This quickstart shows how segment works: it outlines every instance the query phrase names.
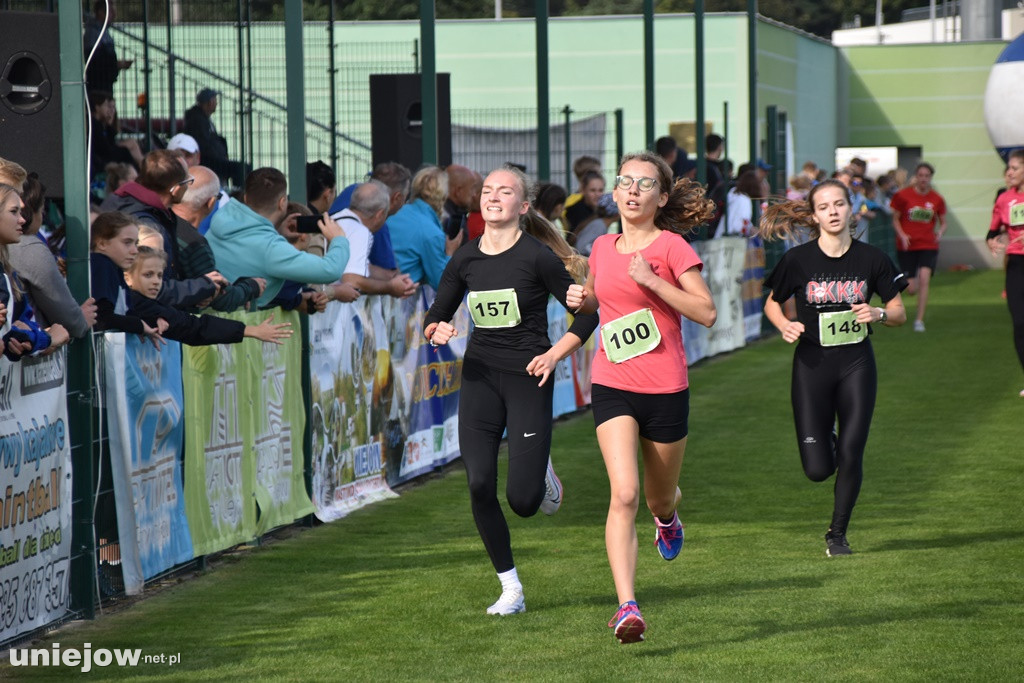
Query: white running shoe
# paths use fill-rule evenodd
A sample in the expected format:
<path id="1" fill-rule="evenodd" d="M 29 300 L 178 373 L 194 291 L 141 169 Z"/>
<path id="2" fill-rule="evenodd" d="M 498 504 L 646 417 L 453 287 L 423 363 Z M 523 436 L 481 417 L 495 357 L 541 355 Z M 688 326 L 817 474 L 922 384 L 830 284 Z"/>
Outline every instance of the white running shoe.
<path id="1" fill-rule="evenodd" d="M 915 320 L 913 324 L 913 330 L 916 332 L 925 332 L 926 330 L 925 325 L 922 320 Z"/>
<path id="2" fill-rule="evenodd" d="M 558 510 L 561 504 L 563 491 L 562 485 L 553 468 L 550 458 L 549 459 L 545 479 L 545 485 L 546 489 L 544 498 L 541 503 L 540 509 L 544 514 L 549 516 L 555 514 Z"/>
<path id="3" fill-rule="evenodd" d="M 526 611 L 524 594 L 521 586 L 504 590 L 498 600 L 486 610 L 487 614 L 496 615 L 509 615 L 524 612 Z"/>

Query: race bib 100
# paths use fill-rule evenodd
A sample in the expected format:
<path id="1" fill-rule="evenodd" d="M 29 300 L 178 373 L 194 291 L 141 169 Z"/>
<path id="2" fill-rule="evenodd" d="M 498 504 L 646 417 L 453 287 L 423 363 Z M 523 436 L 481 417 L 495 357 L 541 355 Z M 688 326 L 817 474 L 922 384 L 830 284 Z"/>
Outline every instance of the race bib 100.
<path id="1" fill-rule="evenodd" d="M 478 291 L 471 291 L 468 296 L 469 310 L 475 325 L 481 328 L 511 328 L 520 324 L 521 318 L 516 291 L 510 287 L 509 289 Z"/>
<path id="2" fill-rule="evenodd" d="M 620 363 L 654 350 L 661 342 L 661 335 L 650 308 L 644 308 L 611 321 L 601 326 L 601 337 L 607 358 L 614 363 Z"/>
<path id="3" fill-rule="evenodd" d="M 867 337 L 867 324 L 856 321 L 856 313 L 850 310 L 823 313 L 819 314 L 818 322 L 819 328 L 819 338 L 821 346 L 827 347 L 859 343 Z"/>

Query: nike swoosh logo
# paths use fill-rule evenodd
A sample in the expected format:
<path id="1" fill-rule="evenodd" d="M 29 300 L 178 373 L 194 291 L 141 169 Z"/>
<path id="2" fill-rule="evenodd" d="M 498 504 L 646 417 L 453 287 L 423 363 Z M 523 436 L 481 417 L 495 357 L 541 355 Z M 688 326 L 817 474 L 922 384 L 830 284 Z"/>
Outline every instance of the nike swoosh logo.
<path id="1" fill-rule="evenodd" d="M 528 438 L 536 435 L 536 433 L 525 433 L 524 431 L 524 438 Z"/>

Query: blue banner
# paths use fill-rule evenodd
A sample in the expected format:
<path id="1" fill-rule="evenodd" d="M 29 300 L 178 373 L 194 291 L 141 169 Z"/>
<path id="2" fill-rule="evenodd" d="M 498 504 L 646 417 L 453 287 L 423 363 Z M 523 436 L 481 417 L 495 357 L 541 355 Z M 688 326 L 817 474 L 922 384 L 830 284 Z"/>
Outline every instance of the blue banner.
<path id="1" fill-rule="evenodd" d="M 184 434 L 181 350 L 179 343 L 169 342 L 160 351 L 139 336 L 108 333 L 105 340 L 107 414 L 110 431 L 111 462 L 118 513 L 118 528 L 126 590 L 129 594 L 140 588 L 143 581 L 193 557 L 193 548 L 184 506 L 182 460 Z"/>

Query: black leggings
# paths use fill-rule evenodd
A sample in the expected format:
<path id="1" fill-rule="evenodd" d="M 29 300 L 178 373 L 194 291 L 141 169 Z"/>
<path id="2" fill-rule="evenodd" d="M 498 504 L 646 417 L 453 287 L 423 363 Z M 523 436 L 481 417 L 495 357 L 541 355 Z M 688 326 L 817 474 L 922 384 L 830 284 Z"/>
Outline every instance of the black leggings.
<path id="1" fill-rule="evenodd" d="M 1024 255 L 1013 254 L 1007 258 L 1005 283 L 1007 302 L 1010 312 L 1012 321 L 1014 342 L 1017 354 L 1022 367 L 1024 369 Z"/>
<path id="2" fill-rule="evenodd" d="M 502 435 L 507 426 L 509 460 L 506 495 L 509 506 L 518 516 L 529 517 L 537 512 L 545 494 L 545 475 L 551 447 L 553 376 L 542 387 L 538 387 L 539 378 L 494 370 L 478 362 L 465 360 L 459 402 L 459 440 L 461 455 L 466 471 L 474 520 L 496 572 L 501 573 L 514 568 L 508 526 L 497 497 L 497 456 Z"/>
<path id="3" fill-rule="evenodd" d="M 804 472 L 812 481 L 823 481 L 836 472 L 834 507 L 831 528 L 838 532 L 845 532 L 860 490 L 863 476 L 863 459 L 877 392 L 877 372 L 872 348 L 868 340 L 857 344 L 824 348 L 808 342 L 800 342 L 795 350 L 791 391 L 798 445 Z M 833 428 L 838 416 L 838 439 L 834 443 Z"/>

